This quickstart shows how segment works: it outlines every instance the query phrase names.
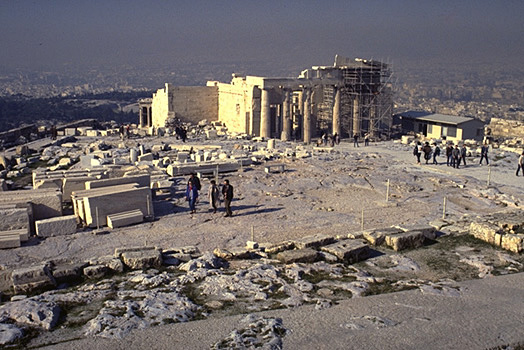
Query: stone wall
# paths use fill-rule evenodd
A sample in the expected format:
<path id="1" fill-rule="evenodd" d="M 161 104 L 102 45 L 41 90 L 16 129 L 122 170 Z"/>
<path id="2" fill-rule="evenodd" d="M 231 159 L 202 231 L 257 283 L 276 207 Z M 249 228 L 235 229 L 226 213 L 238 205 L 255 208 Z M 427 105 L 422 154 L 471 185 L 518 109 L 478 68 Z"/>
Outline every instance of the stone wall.
<path id="1" fill-rule="evenodd" d="M 254 107 L 251 102 L 253 98 L 253 88 L 249 89 L 247 85 L 239 81 L 237 85 L 234 80 L 232 84 L 218 83 L 218 89 L 219 93 L 218 104 L 219 120 L 224 123 L 230 132 L 245 133 L 249 133 L 252 128 L 250 125 L 250 116 L 252 115 Z"/>
<path id="2" fill-rule="evenodd" d="M 488 127 L 491 129 L 491 135 L 494 137 L 506 137 L 510 138 L 515 137 L 520 138 L 524 138 L 524 122 L 520 121 L 502 119 L 498 118 L 492 118 Z"/>
<path id="3" fill-rule="evenodd" d="M 174 86 L 170 84 L 166 84 L 165 88 L 159 90 L 153 94 L 152 109 L 152 123 L 154 127 L 164 127 L 167 119 L 174 116 L 184 122 L 190 122 L 196 124 L 205 118 L 209 121 L 218 120 L 218 88 L 215 86 Z"/>

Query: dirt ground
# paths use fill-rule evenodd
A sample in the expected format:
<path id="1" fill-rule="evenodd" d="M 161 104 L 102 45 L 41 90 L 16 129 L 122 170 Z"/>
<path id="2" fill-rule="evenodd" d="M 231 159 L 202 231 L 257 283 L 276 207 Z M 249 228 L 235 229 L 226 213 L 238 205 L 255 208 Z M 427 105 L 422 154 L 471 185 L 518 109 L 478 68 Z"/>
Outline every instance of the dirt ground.
<path id="1" fill-rule="evenodd" d="M 383 281 L 374 285 L 366 295 L 380 294 L 413 288 L 421 283 L 459 282 L 491 276 L 511 274 L 523 271 L 524 261 L 522 255 L 505 252 L 465 235 L 455 234 L 466 229 L 459 224 L 469 218 L 521 207 L 524 200 L 523 179 L 514 175 L 518 155 L 500 151 L 492 151 L 492 167 L 480 166 L 477 158 L 468 158 L 468 166 L 457 169 L 446 166 L 444 157 L 439 157 L 439 165 L 417 165 L 410 147 L 389 141 L 356 148 L 344 141 L 331 152 L 314 152 L 312 157 L 280 160 L 287 165 L 284 173 L 265 173 L 262 165 L 251 166 L 240 172 L 220 176 L 220 180 L 228 178 L 235 189 L 235 198 L 232 204 L 233 217 L 224 217 L 222 206 L 217 214 L 210 211 L 206 195 L 210 179 L 202 179 L 203 187 L 196 214 L 191 214 L 183 195 L 186 177 L 177 178 L 175 195 L 159 194 L 154 204 L 156 218 L 152 222 L 111 230 L 101 235 L 95 235 L 89 229 L 70 236 L 52 237 L 42 240 L 35 238 L 21 248 L 0 251 L 0 262 L 9 267 L 25 266 L 44 261 L 81 262 L 98 256 L 112 255 L 116 247 L 156 246 L 165 249 L 186 246 L 196 246 L 203 252 L 219 247 L 243 247 L 248 240 L 274 243 L 319 233 L 344 236 L 362 229 L 383 228 L 393 225 L 425 224 L 442 218 L 455 223 L 455 233 L 442 232 L 436 241 L 421 248 L 396 254 L 387 248 L 377 247 L 375 257 L 354 265 Z M 218 313 L 207 322 L 216 322 L 226 315 Z M 236 142 L 222 142 L 224 149 L 231 149 Z M 278 144 L 283 150 L 294 144 Z M 230 323 L 238 320 L 232 316 L 227 316 Z M 333 348 L 345 348 L 338 341 Z"/>

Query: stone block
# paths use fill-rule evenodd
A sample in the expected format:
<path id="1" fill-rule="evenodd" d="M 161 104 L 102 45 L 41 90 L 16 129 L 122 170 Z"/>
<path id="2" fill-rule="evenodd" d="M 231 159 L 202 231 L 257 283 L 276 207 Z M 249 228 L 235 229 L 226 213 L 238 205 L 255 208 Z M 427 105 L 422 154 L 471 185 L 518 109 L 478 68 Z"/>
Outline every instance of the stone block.
<path id="1" fill-rule="evenodd" d="M 26 204 L 21 207 L 17 207 L 14 205 L 5 205 L 0 208 L 0 231 L 8 231 L 18 229 L 28 229 L 30 225 L 30 218 L 31 206 Z"/>
<path id="2" fill-rule="evenodd" d="M 251 241 L 247 241 L 246 243 L 246 247 L 247 249 L 251 249 L 252 250 L 257 249 L 259 248 L 259 244 L 257 242 Z"/>
<path id="3" fill-rule="evenodd" d="M 393 228 L 387 228 L 371 230 L 367 230 L 363 232 L 363 237 L 372 245 L 376 246 L 380 245 L 384 242 L 387 235 L 393 235 L 402 232 L 400 229 L 392 227 Z"/>
<path id="4" fill-rule="evenodd" d="M 296 248 L 301 249 L 313 247 L 318 247 L 323 246 L 334 243 L 335 241 L 334 237 L 322 234 L 315 234 L 315 235 L 304 237 L 296 240 L 292 240 Z"/>
<path id="5" fill-rule="evenodd" d="M 5 205 L 11 205 L 20 204 L 19 207 L 26 207 L 28 203 L 32 203 L 32 216 L 34 220 L 38 220 L 45 219 L 62 215 L 62 194 L 54 189 L 39 189 L 37 190 L 26 190 L 14 191 L 0 192 L 0 206 Z"/>
<path id="6" fill-rule="evenodd" d="M 16 234 L 2 234 L 4 235 L 0 235 L 0 249 L 2 249 L 17 248 L 21 246 L 21 243 L 20 236 Z"/>
<path id="7" fill-rule="evenodd" d="M 124 271 L 124 267 L 123 263 L 121 259 L 113 256 L 103 256 L 101 257 L 94 258 L 89 261 L 90 266 L 99 265 L 103 265 L 107 267 L 111 272 L 117 273 L 121 273 Z"/>
<path id="8" fill-rule="evenodd" d="M 83 269 L 87 266 L 84 262 L 79 264 L 64 264 L 58 265 L 52 268 L 52 274 L 57 284 L 64 283 L 75 282 L 81 278 Z"/>
<path id="9" fill-rule="evenodd" d="M 157 152 L 155 153 L 159 152 L 167 150 L 166 149 L 166 145 L 164 144 L 156 144 L 158 145 L 154 145 L 151 147 L 151 151 L 153 152 Z"/>
<path id="10" fill-rule="evenodd" d="M 85 135 L 89 137 L 95 137 L 99 136 L 99 131 L 97 130 L 85 130 Z"/>
<path id="11" fill-rule="evenodd" d="M 216 248 L 213 252 L 214 255 L 220 258 L 227 259 L 225 260 L 234 259 L 249 259 L 251 258 L 251 254 L 250 249 L 246 248 L 239 247 L 236 247 L 227 249 L 223 248 Z"/>
<path id="12" fill-rule="evenodd" d="M 346 237 L 346 238 L 351 239 L 363 239 L 364 237 L 364 232 L 367 232 L 365 231 L 358 231 L 356 232 L 348 233 Z"/>
<path id="13" fill-rule="evenodd" d="M 430 240 L 434 240 L 436 237 L 436 230 L 434 226 L 430 225 L 427 225 L 422 224 L 418 225 L 400 226 L 395 226 L 405 232 L 412 231 L 418 231 L 422 232 L 425 237 Z"/>
<path id="14" fill-rule="evenodd" d="M 4 231 L 0 231 L 0 238 L 7 236 L 15 236 L 19 237 L 20 241 L 21 242 L 25 242 L 29 240 L 29 233 L 27 228 L 23 228 L 25 229 L 20 229 Z"/>
<path id="15" fill-rule="evenodd" d="M 123 262 L 127 267 L 133 270 L 140 269 L 146 269 L 154 267 L 157 268 L 162 266 L 162 251 L 156 248 L 146 247 L 138 247 L 136 248 L 127 248 L 123 251 L 119 251 Z"/>
<path id="16" fill-rule="evenodd" d="M 84 216 L 83 220 L 88 227 L 96 227 L 98 220 L 98 225 L 103 226 L 107 225 L 107 216 L 112 214 L 130 211 L 138 209 L 147 216 L 154 216 L 152 201 L 152 194 L 149 187 L 133 188 L 127 189 L 117 188 L 116 187 L 105 187 L 103 191 L 95 191 L 95 193 L 86 195 L 83 199 L 83 212 Z"/>
<path id="17" fill-rule="evenodd" d="M 286 242 L 272 243 L 261 243 L 260 246 L 263 251 L 269 254 L 272 254 L 288 250 L 294 249 L 295 247 L 294 243 L 290 241 L 284 241 Z"/>
<path id="18" fill-rule="evenodd" d="M 14 270 L 11 275 L 14 291 L 17 293 L 25 293 L 33 291 L 33 290 L 48 287 L 55 286 L 56 282 L 50 271 L 49 267 L 46 265 L 39 265 L 35 266 Z"/>
<path id="19" fill-rule="evenodd" d="M 276 258 L 283 263 L 287 264 L 300 262 L 303 263 L 311 263 L 316 261 L 318 257 L 318 253 L 316 250 L 309 248 L 304 248 L 306 249 L 289 250 L 281 252 L 277 254 Z"/>
<path id="20" fill-rule="evenodd" d="M 64 133 L 64 135 L 69 136 L 74 136 L 78 133 L 77 132 L 76 128 L 65 128 Z"/>
<path id="21" fill-rule="evenodd" d="M 333 244 L 321 247 L 322 251 L 335 255 L 339 259 L 346 262 L 353 263 L 366 259 L 369 255 L 369 248 L 367 244 L 362 241 L 358 240 L 345 240 Z"/>
<path id="22" fill-rule="evenodd" d="M 110 228 L 115 228 L 132 225 L 133 224 L 142 223 L 144 220 L 144 214 L 138 209 L 134 210 L 125 212 L 112 214 L 107 216 L 107 223 Z"/>
<path id="23" fill-rule="evenodd" d="M 396 251 L 407 249 L 421 247 L 424 243 L 425 237 L 423 231 L 410 231 L 394 234 L 390 234 L 386 235 L 385 240 L 386 244 L 390 247 Z"/>
<path id="24" fill-rule="evenodd" d="M 496 245 L 496 234 L 504 234 L 503 229 L 495 224 L 487 222 L 471 222 L 469 229 L 469 233 L 476 238 L 484 241 L 491 244 Z"/>
<path id="25" fill-rule="evenodd" d="M 521 253 L 524 249 L 524 234 L 504 234 L 501 238 L 501 247 L 504 249 L 511 251 L 515 253 Z"/>
<path id="26" fill-rule="evenodd" d="M 92 189 L 112 186 L 126 184 L 137 184 L 137 187 L 150 187 L 151 177 L 148 173 L 144 175 L 139 175 L 120 177 L 116 178 L 104 179 L 97 180 L 93 179 L 85 183 L 85 189 L 87 190 Z"/>
<path id="27" fill-rule="evenodd" d="M 104 277 L 108 271 L 108 268 L 104 265 L 94 265 L 92 266 L 88 266 L 83 269 L 83 274 L 87 277 L 92 279 L 96 279 Z"/>
<path id="28" fill-rule="evenodd" d="M 36 227 L 36 234 L 41 237 L 49 237 L 54 236 L 67 235 L 76 233 L 77 227 L 77 220 L 75 215 L 71 215 L 67 216 L 59 217 L 36 221 L 35 223 Z"/>
<path id="29" fill-rule="evenodd" d="M 138 162 L 149 161 L 153 161 L 153 154 L 151 153 L 146 153 L 146 154 L 138 156 Z"/>
<path id="30" fill-rule="evenodd" d="M 231 161 L 204 162 L 200 163 L 169 164 L 166 170 L 169 176 L 175 176 L 188 175 L 192 173 L 211 174 L 215 173 L 217 169 L 219 173 L 238 171 L 242 165 L 237 160 Z"/>

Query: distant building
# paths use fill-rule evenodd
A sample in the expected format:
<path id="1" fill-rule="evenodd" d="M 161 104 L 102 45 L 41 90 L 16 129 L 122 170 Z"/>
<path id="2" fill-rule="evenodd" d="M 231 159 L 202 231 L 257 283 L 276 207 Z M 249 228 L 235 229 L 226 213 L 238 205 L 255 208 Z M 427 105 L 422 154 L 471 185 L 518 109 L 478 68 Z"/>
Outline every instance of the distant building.
<path id="1" fill-rule="evenodd" d="M 428 138 L 443 139 L 454 142 L 471 139 L 482 141 L 484 137 L 484 127 L 485 123 L 478 119 L 471 117 L 467 117 L 439 114 L 434 114 L 427 112 L 413 111 L 409 111 L 395 115 L 395 120 L 399 120 L 402 127 L 403 132 L 414 132 L 422 135 Z"/>
<path id="2" fill-rule="evenodd" d="M 210 121 L 217 120 L 223 122 L 230 131 L 268 138 L 280 138 L 284 140 L 301 139 L 308 144 L 312 138 L 325 132 L 342 136 L 369 133 L 373 136 L 384 134 L 389 135 L 392 121 L 392 87 L 390 81 L 391 72 L 388 65 L 375 60 L 351 59 L 336 56 L 334 66 L 316 66 L 305 70 L 296 78 L 282 78 L 233 75 L 232 81 L 228 84 L 210 80 L 205 87 L 178 87 L 168 84 L 154 93 L 152 99 L 140 101 L 140 127 L 163 127 L 177 121 L 196 123 L 204 118 Z"/>

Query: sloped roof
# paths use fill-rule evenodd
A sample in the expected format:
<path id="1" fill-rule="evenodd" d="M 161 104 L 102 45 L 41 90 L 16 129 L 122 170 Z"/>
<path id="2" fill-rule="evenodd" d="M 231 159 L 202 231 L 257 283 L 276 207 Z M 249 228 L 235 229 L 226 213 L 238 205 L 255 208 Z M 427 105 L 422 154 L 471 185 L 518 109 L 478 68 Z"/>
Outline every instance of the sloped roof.
<path id="1" fill-rule="evenodd" d="M 449 115 L 441 114 L 433 114 L 425 112 L 409 111 L 410 112 L 401 113 L 400 116 L 421 121 L 426 121 L 445 124 L 457 125 L 474 120 L 476 118 L 470 117 L 466 117 Z"/>

